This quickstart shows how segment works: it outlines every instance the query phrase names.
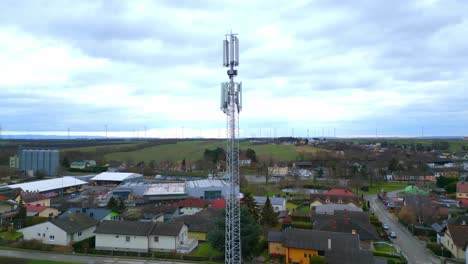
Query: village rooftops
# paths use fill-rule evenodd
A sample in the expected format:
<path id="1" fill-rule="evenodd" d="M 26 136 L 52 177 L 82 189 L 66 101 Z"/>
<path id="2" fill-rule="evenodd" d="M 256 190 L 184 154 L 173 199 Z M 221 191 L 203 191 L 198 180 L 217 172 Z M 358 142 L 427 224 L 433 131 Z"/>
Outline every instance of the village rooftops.
<path id="1" fill-rule="evenodd" d="M 200 208 L 204 208 L 211 204 L 209 201 L 202 199 L 198 198 L 190 197 L 186 199 L 172 204 L 172 206 L 179 207 L 185 207 Z"/>
<path id="2" fill-rule="evenodd" d="M 182 195 L 186 194 L 185 183 L 158 183 L 156 184 L 149 184 L 148 188 L 144 194 L 145 196 L 158 195 Z"/>
<path id="3" fill-rule="evenodd" d="M 328 195 L 345 196 L 357 196 L 349 190 L 347 189 L 331 189 L 324 193 Z"/>

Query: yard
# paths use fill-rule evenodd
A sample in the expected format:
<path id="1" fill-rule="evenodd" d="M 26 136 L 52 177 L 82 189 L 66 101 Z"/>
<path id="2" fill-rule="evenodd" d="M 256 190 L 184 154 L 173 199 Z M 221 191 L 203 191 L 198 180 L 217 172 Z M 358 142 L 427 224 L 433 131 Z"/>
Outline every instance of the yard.
<path id="1" fill-rule="evenodd" d="M 18 232 L 13 232 L 13 233 L 9 231 L 3 231 L 5 232 L 1 232 L 0 235 L 1 238 L 7 241 L 15 241 L 22 237 L 23 235 L 22 233 Z"/>
<path id="2" fill-rule="evenodd" d="M 190 255 L 200 257 L 222 257 L 223 255 L 223 253 L 212 248 L 210 244 L 207 242 L 202 242 L 204 243 L 200 243 L 198 246 Z"/>
<path id="3" fill-rule="evenodd" d="M 389 244 L 385 242 L 381 243 L 374 243 L 375 252 L 376 251 L 390 253 L 398 253 L 397 251 L 394 247 Z"/>
<path id="4" fill-rule="evenodd" d="M 369 187 L 369 192 L 365 192 L 365 194 L 377 194 L 381 192 L 381 190 L 388 192 L 405 189 L 404 188 L 408 185 L 407 183 L 391 182 L 384 182 L 386 183 L 377 184 L 371 187 Z"/>

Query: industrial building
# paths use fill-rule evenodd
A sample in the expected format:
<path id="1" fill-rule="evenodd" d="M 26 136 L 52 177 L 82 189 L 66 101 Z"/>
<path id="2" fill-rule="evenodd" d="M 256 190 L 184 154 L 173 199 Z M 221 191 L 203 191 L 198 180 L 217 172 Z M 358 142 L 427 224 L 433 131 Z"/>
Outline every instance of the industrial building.
<path id="1" fill-rule="evenodd" d="M 222 180 L 212 179 L 205 179 L 201 180 L 187 181 L 187 192 L 189 196 L 195 197 L 211 201 L 216 199 L 221 198 L 227 197 L 229 190 L 229 185 L 226 181 Z"/>
<path id="2" fill-rule="evenodd" d="M 55 149 L 43 148 L 33 148 L 19 147 L 18 151 L 19 165 L 19 169 L 29 175 L 33 175 L 39 171 L 43 171 L 49 176 L 53 176 L 57 175 L 58 169 L 60 167 L 59 160 L 59 150 Z"/>
<path id="3" fill-rule="evenodd" d="M 111 172 L 104 172 L 99 174 L 92 178 L 91 177 L 91 181 L 95 182 L 98 185 L 105 185 L 116 186 L 123 183 L 134 182 L 143 181 L 143 175 L 135 173 L 112 172 Z"/>
<path id="4" fill-rule="evenodd" d="M 188 198 L 186 190 L 186 184 L 182 182 L 177 183 L 165 183 L 149 184 L 147 189 L 143 195 L 146 202 L 154 202 L 162 204 L 166 203 L 173 202 Z"/>
<path id="5" fill-rule="evenodd" d="M 14 188 L 21 188 L 25 192 L 37 192 L 46 195 L 47 197 L 51 197 L 56 196 L 62 194 L 62 192 L 66 193 L 70 193 L 80 191 L 82 186 L 88 184 L 85 182 L 69 176 L 59 178 L 44 180 L 36 181 L 10 185 L 7 187 Z"/>

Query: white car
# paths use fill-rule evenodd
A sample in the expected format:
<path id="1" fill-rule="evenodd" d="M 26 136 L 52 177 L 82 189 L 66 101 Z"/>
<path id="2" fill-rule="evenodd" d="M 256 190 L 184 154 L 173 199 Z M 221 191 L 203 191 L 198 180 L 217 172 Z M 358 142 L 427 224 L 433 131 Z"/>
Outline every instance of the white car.
<path id="1" fill-rule="evenodd" d="M 389 237 L 393 238 L 397 238 L 396 233 L 397 232 L 392 231 L 389 233 Z"/>
<path id="2" fill-rule="evenodd" d="M 384 223 L 383 225 L 382 223 L 382 226 L 384 230 L 388 230 L 389 229 L 388 225 Z"/>

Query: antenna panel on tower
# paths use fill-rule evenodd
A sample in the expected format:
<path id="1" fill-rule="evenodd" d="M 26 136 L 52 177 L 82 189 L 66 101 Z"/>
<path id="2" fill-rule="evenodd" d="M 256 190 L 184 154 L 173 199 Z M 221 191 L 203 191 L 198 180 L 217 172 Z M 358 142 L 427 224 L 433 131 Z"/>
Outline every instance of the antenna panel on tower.
<path id="1" fill-rule="evenodd" d="M 229 67 L 229 44 L 228 40 L 223 40 L 223 66 L 225 67 Z"/>

